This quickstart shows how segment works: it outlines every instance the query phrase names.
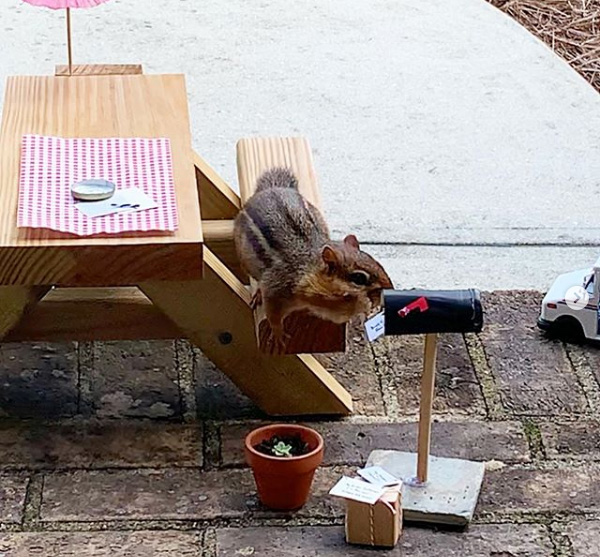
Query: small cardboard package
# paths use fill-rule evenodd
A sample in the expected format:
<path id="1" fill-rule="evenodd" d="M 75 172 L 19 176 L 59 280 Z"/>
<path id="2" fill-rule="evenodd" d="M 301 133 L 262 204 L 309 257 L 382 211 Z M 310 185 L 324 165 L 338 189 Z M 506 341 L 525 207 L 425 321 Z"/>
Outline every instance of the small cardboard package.
<path id="1" fill-rule="evenodd" d="M 394 547 L 399 539 L 402 527 L 402 518 L 401 495 L 397 487 L 387 489 L 384 495 L 374 504 L 370 504 L 346 499 L 346 510 L 345 525 L 346 541 L 351 544 L 368 545 L 376 547 Z"/>
<path id="2" fill-rule="evenodd" d="M 346 499 L 346 512 L 345 525 L 346 541 L 351 544 L 390 548 L 396 545 L 402 530 L 402 516 L 401 493 L 402 482 L 390 476 L 383 470 L 377 467 L 364 469 L 359 471 L 359 475 L 366 481 L 344 477 L 333 487 L 330 494 Z"/>

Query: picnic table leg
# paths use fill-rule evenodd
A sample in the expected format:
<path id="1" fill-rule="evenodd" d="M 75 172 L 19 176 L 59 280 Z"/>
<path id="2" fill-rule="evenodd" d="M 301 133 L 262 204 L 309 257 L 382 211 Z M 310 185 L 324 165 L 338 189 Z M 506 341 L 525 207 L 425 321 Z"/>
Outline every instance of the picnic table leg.
<path id="1" fill-rule="evenodd" d="M 272 415 L 305 415 L 318 414 L 345 415 L 352 411 L 352 402 L 349 393 L 310 355 L 270 356 L 262 353 L 258 348 L 249 291 L 206 246 L 204 252 L 205 271 L 202 280 L 177 282 L 159 281 L 139 284 L 139 288 L 163 313 L 173 321 L 194 344 L 248 396 L 265 412 Z"/>

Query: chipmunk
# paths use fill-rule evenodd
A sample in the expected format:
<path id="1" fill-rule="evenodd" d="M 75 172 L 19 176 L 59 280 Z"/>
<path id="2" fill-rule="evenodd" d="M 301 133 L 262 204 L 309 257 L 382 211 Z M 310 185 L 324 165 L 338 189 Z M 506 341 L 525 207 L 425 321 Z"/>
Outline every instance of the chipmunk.
<path id="1" fill-rule="evenodd" d="M 362 251 L 355 235 L 347 235 L 342 242 L 331 240 L 326 222 L 318 209 L 299 194 L 297 178 L 288 168 L 272 168 L 259 177 L 255 191 L 234 221 L 234 239 L 239 259 L 246 272 L 259 283 L 251 303 L 253 309 L 262 303 L 276 343 L 280 349 L 285 346 L 286 337 L 283 324 L 286 316 L 295 311 L 306 310 L 319 317 L 337 323 L 344 323 L 359 315 L 366 315 L 379 305 L 382 289 L 394 287 L 383 267 L 369 255 Z"/>

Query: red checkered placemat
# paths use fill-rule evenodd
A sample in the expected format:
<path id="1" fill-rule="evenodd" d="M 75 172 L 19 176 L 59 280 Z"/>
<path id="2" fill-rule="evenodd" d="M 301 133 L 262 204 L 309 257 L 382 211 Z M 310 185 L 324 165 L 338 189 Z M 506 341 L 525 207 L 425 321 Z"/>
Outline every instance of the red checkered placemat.
<path id="1" fill-rule="evenodd" d="M 18 227 L 44 228 L 84 236 L 105 233 L 111 234 L 138 231 L 175 231 L 178 225 L 177 207 L 174 187 L 170 141 L 168 138 L 64 138 L 35 135 L 24 135 L 22 142 L 18 211 Z M 77 181 L 94 178 L 105 179 L 115 183 L 117 189 L 136 187 L 142 190 L 158 204 L 159 208 L 136 212 L 120 213 L 94 218 L 89 218 L 76 209 L 70 190 L 71 185 Z"/>

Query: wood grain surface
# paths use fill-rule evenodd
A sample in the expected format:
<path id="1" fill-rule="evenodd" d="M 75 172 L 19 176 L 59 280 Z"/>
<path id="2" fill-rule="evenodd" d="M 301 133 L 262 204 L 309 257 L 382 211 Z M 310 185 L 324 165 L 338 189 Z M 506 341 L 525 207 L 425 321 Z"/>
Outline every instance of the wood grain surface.
<path id="1" fill-rule="evenodd" d="M 108 75 L 134 75 L 143 73 L 143 68 L 141 64 L 76 64 L 72 66 L 72 73 L 69 74 L 69 65 L 57 65 L 55 68 L 55 75 L 65 77 L 87 76 Z"/>
<path id="2" fill-rule="evenodd" d="M 87 341 L 173 339 L 180 338 L 182 334 L 178 328 L 135 287 L 121 287 L 119 288 L 59 288 L 51 291 L 27 313 L 5 338 L 6 341 L 46 342 Z"/>
<path id="3" fill-rule="evenodd" d="M 7 82 L 0 139 L 0 284 L 38 285 L 42 276 L 45 284 L 76 285 L 79 274 L 88 275 L 87 265 L 95 265 L 99 270 L 97 285 L 108 284 L 123 271 L 128 283 L 136 278 L 132 269 L 145 269 L 139 279 L 148 279 L 147 266 L 136 261 L 140 256 L 139 246 L 155 246 L 161 253 L 157 260 L 165 263 L 169 251 L 179 263 L 160 270 L 162 277 L 177 279 L 201 277 L 201 258 L 202 232 L 199 201 L 193 161 L 185 83 L 182 75 L 109 75 L 70 78 L 29 76 L 10 77 Z M 17 228 L 16 221 L 21 137 L 29 133 L 73 137 L 169 137 L 172 145 L 174 177 L 180 224 L 179 230 L 172 234 L 161 233 L 116 235 L 82 238 L 43 229 Z M 119 246 L 120 255 L 112 259 L 103 271 L 96 259 L 105 255 L 107 247 Z M 50 257 L 46 252 L 49 248 L 56 248 Z M 69 257 L 59 255 L 62 249 L 69 253 Z"/>

